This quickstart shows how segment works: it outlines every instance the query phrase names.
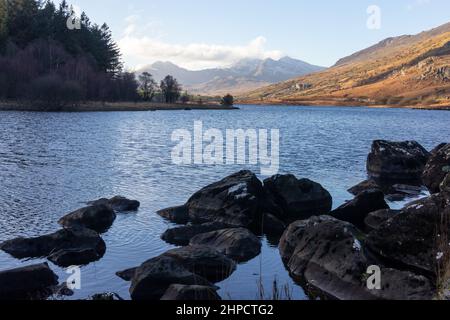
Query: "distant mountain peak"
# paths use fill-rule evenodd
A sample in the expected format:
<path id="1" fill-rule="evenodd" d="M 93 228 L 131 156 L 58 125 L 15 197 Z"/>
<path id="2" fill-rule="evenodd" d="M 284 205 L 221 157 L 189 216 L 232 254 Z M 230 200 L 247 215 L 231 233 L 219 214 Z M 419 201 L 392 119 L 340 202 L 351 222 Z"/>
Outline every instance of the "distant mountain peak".
<path id="1" fill-rule="evenodd" d="M 158 61 L 137 71 L 138 73 L 149 71 L 154 76 L 155 80 L 159 81 L 169 74 L 175 76 L 185 89 L 194 93 L 208 94 L 235 93 L 250 89 L 256 89 L 263 86 L 281 81 L 287 80 L 324 69 L 324 68 L 312 65 L 300 60 L 285 56 L 278 60 L 270 58 L 265 59 L 247 58 L 241 60 L 227 68 L 218 68 L 193 71 L 178 66 L 172 62 L 168 61 Z"/>

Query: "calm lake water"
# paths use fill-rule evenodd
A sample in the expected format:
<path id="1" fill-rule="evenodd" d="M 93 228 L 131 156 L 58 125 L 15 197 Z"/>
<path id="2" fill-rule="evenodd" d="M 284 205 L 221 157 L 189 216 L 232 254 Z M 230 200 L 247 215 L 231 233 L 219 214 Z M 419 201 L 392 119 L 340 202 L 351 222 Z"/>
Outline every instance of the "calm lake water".
<path id="1" fill-rule="evenodd" d="M 195 191 L 230 174 L 245 168 L 259 173 L 259 166 L 177 166 L 172 164 L 171 151 L 175 144 L 170 140 L 173 130 L 182 128 L 193 130 L 194 121 L 201 120 L 205 128 L 231 129 L 266 128 L 278 128 L 281 134 L 280 157 L 280 173 L 290 173 L 318 181 L 332 193 L 335 208 L 353 197 L 345 190 L 366 178 L 365 163 L 372 141 L 376 139 L 401 140 L 416 140 L 429 149 L 450 139 L 450 112 L 388 109 L 314 107 L 266 107 L 244 106 L 239 111 L 183 111 L 95 113 L 40 113 L 0 112 L 0 241 L 22 236 L 36 236 L 58 230 L 57 219 L 66 213 L 83 206 L 86 201 L 117 195 L 122 195 L 141 201 L 141 207 L 137 214 L 119 215 L 113 226 L 103 237 L 107 245 L 107 252 L 102 260 L 82 268 L 82 287 L 71 299 L 85 298 L 93 294 L 107 291 L 116 292 L 124 298 L 129 298 L 129 284 L 115 276 L 116 271 L 135 266 L 172 248 L 160 239 L 161 233 L 173 226 L 154 213 L 159 209 L 184 203 Z M 295 299 L 306 299 L 303 290 L 292 282 L 281 261 L 277 248 L 264 239 L 262 255 L 247 263 L 240 265 L 232 277 L 219 284 L 221 296 L 225 299 L 256 299 L 258 290 L 258 280 L 261 275 L 267 292 L 271 291 L 272 282 L 277 279 L 280 285 L 289 285 Z M 0 270 L 35 263 L 40 260 L 19 261 L 0 251 Z M 50 264 L 63 282 L 68 276 L 64 270 Z M 400 207 L 402 203 L 391 203 L 392 207 Z"/>

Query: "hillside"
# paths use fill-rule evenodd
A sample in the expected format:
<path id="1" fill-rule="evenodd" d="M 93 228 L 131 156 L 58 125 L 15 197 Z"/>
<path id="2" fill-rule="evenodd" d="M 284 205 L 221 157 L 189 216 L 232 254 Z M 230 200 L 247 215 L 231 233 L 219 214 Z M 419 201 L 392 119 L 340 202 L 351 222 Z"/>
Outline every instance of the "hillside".
<path id="1" fill-rule="evenodd" d="M 245 59 L 228 68 L 217 68 L 194 71 L 182 68 L 170 62 L 157 62 L 138 71 L 137 74 L 146 71 L 151 73 L 158 82 L 169 74 L 174 76 L 183 86 L 184 88 L 192 93 L 215 95 L 230 93 L 237 94 L 263 87 L 272 84 L 301 76 L 307 74 L 323 70 L 324 68 L 312 65 L 305 62 L 287 57 L 278 60 L 268 59 L 263 60 L 257 59 Z"/>
<path id="2" fill-rule="evenodd" d="M 435 29 L 412 36 L 408 35 L 387 39 L 373 46 L 340 60 L 332 67 L 323 71 L 262 88 L 242 95 L 239 100 L 244 103 L 276 103 L 318 105 L 384 105 L 428 107 L 441 106 L 450 106 L 450 22 Z"/>

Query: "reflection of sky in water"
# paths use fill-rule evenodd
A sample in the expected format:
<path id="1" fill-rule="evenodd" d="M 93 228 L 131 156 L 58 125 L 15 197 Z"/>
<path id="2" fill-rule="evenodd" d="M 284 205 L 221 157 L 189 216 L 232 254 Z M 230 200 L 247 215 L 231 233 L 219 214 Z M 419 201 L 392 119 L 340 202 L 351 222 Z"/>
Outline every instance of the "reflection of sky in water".
<path id="1" fill-rule="evenodd" d="M 142 205 L 138 214 L 120 215 L 109 232 L 103 236 L 107 244 L 107 253 L 103 259 L 82 269 L 82 290 L 76 293 L 75 298 L 83 298 L 91 294 L 107 291 L 117 291 L 121 296 L 128 297 L 129 284 L 116 277 L 114 272 L 137 265 L 173 247 L 160 240 L 160 234 L 171 225 L 155 214 L 158 209 L 183 203 L 198 189 L 243 168 L 239 166 L 172 165 L 170 155 L 174 144 L 170 141 L 172 130 L 184 128 L 192 131 L 195 119 L 203 121 L 204 129 L 213 128 L 221 129 L 278 128 L 281 134 L 280 157 L 280 173 L 291 173 L 318 181 L 332 193 L 335 207 L 352 198 L 345 190 L 366 178 L 365 162 L 373 139 L 416 140 L 430 149 L 450 136 L 448 127 L 450 112 L 389 109 L 287 107 L 267 107 L 263 108 L 246 106 L 241 111 L 188 111 L 117 113 L 41 113 L 22 113 L 16 112 L 0 113 L 0 241 L 20 236 L 34 236 L 58 230 L 57 219 L 65 213 L 80 207 L 88 200 L 120 194 L 140 200 Z M 292 282 L 283 266 L 277 249 L 264 240 L 262 256 L 238 267 L 233 276 L 220 284 L 222 297 L 253 299 L 257 296 L 258 280 L 261 274 L 266 292 L 270 292 L 275 276 L 281 286 L 289 284 L 296 298 L 304 298 L 302 290 Z M 18 266 L 23 263 L 0 252 L 0 270 Z M 64 279 L 68 276 L 61 270 L 52 266 Z M 259 165 L 246 167 L 259 173 Z M 391 204 L 393 208 L 399 208 L 403 203 Z"/>

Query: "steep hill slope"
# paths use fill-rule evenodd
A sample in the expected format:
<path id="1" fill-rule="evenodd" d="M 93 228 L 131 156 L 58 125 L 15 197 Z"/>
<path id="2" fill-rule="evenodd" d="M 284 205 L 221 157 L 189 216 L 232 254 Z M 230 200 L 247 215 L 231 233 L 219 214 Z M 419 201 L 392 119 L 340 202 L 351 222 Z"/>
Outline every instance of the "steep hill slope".
<path id="1" fill-rule="evenodd" d="M 387 105 L 410 106 L 437 106 L 450 105 L 450 23 L 413 36 L 403 36 L 387 39 L 373 46 L 338 61 L 335 66 L 324 71 L 305 76 L 259 89 L 251 92 L 240 97 L 241 102 L 250 103 L 278 103 L 320 105 Z"/>

